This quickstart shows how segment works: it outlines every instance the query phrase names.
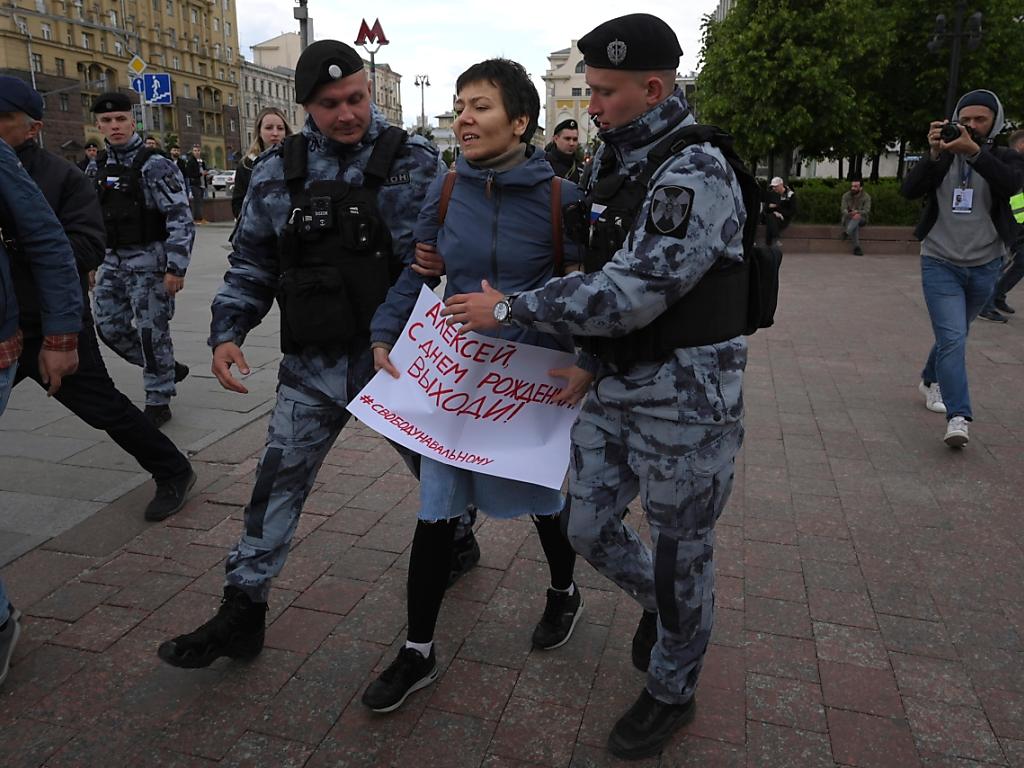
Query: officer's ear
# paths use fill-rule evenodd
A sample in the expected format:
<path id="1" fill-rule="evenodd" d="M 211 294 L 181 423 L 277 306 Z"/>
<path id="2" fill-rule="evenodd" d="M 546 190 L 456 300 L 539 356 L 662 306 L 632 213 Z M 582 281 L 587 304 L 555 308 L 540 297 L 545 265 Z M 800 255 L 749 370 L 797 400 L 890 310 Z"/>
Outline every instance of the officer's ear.
<path id="1" fill-rule="evenodd" d="M 655 71 L 642 74 L 642 82 L 647 106 L 652 107 L 664 101 L 675 90 L 674 72 L 665 72 Z"/>

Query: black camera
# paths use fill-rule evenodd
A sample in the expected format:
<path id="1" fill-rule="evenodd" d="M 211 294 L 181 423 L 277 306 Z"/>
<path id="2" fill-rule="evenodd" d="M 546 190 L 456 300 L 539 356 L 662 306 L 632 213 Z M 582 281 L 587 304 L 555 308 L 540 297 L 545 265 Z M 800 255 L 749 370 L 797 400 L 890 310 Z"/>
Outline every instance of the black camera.
<path id="1" fill-rule="evenodd" d="M 940 140 L 946 144 L 954 141 L 961 136 L 960 126 L 955 123 L 947 123 L 941 127 L 940 134 Z"/>

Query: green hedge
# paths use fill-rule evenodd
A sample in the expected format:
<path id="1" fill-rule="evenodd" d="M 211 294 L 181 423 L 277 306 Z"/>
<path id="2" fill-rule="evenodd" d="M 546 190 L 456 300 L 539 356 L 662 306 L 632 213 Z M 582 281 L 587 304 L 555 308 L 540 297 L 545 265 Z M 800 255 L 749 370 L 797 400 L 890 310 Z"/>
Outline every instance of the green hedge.
<path id="1" fill-rule="evenodd" d="M 849 188 L 849 182 L 845 180 L 816 178 L 804 179 L 793 177 L 789 181 L 797 196 L 797 209 L 796 223 L 838 225 L 840 221 L 840 204 L 842 196 Z M 897 226 L 912 226 L 916 224 L 920 215 L 922 200 L 906 200 L 899 193 L 900 182 L 894 178 L 884 178 L 876 182 L 865 181 L 864 186 L 872 199 L 872 212 L 869 220 L 871 224 Z"/>

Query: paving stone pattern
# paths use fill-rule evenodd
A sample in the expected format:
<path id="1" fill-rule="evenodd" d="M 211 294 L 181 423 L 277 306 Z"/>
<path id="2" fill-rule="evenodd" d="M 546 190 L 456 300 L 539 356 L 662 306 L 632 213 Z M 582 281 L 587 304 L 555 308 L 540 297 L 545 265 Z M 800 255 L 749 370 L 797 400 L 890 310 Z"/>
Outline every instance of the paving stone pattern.
<path id="1" fill-rule="evenodd" d="M 1021 532 L 1024 320 L 974 325 L 968 358 L 976 413 L 970 446 L 958 453 L 942 445 L 943 419 L 925 410 L 915 386 L 930 340 L 915 257 L 786 256 L 778 325 L 753 337 L 746 389 L 748 431 L 732 499 L 718 526 L 718 619 L 701 684 L 697 719 L 658 757 L 635 766 L 934 768 L 1024 765 L 1024 536 Z M 440 679 L 391 716 L 373 716 L 358 701 L 362 689 L 391 659 L 405 637 L 404 592 L 417 498 L 416 485 L 387 444 L 358 424 L 346 429 L 327 461 L 306 509 L 291 558 L 272 595 L 266 650 L 250 664 L 222 660 L 207 670 L 183 671 L 160 664 L 154 652 L 161 639 L 196 626 L 217 608 L 225 550 L 238 533 L 265 422 L 262 418 L 197 452 L 198 491 L 182 513 L 156 526 L 140 521 L 145 487 L 84 513 L 84 520 L 4 567 L 2 576 L 25 616 L 25 631 L 0 701 L 3 766 L 295 766 L 592 767 L 616 765 L 603 746 L 612 723 L 638 694 L 644 678 L 629 663 L 629 644 L 640 610 L 584 563 L 577 574 L 587 604 L 573 640 L 553 653 L 530 650 L 529 634 L 542 609 L 546 569 L 530 522 L 483 521 L 478 528 L 483 562 L 448 594 L 437 637 Z"/>

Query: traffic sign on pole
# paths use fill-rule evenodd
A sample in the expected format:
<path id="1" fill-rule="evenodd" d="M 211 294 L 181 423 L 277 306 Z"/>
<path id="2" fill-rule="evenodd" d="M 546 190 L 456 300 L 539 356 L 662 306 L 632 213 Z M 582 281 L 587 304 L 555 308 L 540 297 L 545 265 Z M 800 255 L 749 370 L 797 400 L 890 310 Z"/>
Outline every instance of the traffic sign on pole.
<path id="1" fill-rule="evenodd" d="M 144 91 L 144 80 L 141 76 L 139 77 L 133 77 L 131 80 L 131 84 L 132 90 L 138 93 L 142 94 Z"/>
<path id="2" fill-rule="evenodd" d="M 138 55 L 134 55 L 128 64 L 129 71 L 136 76 L 141 76 L 147 67 L 146 62 Z"/>
<path id="3" fill-rule="evenodd" d="M 143 75 L 144 85 L 143 95 L 146 102 L 151 105 L 170 105 L 173 103 L 172 98 L 170 74 L 166 73 L 150 74 L 148 73 Z"/>

